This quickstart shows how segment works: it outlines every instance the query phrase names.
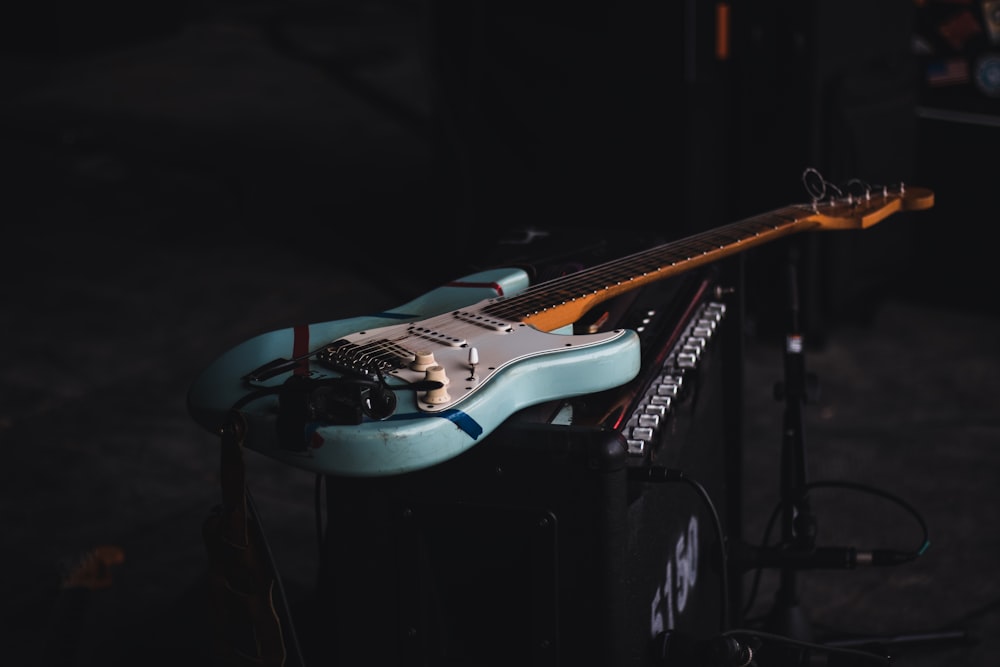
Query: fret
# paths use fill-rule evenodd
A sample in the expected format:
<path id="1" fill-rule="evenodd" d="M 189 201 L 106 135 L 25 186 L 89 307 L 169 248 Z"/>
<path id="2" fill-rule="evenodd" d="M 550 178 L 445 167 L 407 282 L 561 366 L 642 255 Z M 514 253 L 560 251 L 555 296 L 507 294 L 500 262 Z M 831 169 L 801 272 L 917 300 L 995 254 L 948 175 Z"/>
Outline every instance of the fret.
<path id="1" fill-rule="evenodd" d="M 709 230 L 529 288 L 523 295 L 505 301 L 505 307 L 490 310 L 491 315 L 501 311 L 547 330 L 573 322 L 589 308 L 602 301 L 655 280 L 663 279 L 789 234 L 814 229 L 837 229 L 864 228 L 901 209 L 903 196 L 902 189 L 896 193 L 888 193 L 862 204 L 856 201 L 828 201 L 788 206 Z M 933 199 L 928 191 L 907 192 L 910 207 L 916 209 L 931 206 Z"/>

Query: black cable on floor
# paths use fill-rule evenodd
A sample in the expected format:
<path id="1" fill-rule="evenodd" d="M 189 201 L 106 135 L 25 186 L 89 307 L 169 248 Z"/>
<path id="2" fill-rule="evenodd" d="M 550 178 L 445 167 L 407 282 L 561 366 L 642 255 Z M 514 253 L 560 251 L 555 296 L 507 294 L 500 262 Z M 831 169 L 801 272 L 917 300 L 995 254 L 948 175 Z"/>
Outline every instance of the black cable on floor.
<path id="1" fill-rule="evenodd" d="M 878 488 L 855 482 L 839 480 L 818 480 L 804 485 L 795 501 L 806 495 L 809 490 L 821 488 L 843 488 L 858 491 L 886 499 L 896 504 L 908 512 L 916 520 L 922 531 L 922 541 L 919 547 L 912 552 L 902 551 L 893 551 L 898 555 L 896 565 L 919 557 L 930 547 L 929 530 L 925 520 L 918 510 L 905 500 L 891 493 Z M 779 502 L 773 510 L 767 522 L 761 542 L 761 546 L 767 546 L 776 520 L 784 506 L 785 502 Z M 752 607 L 758 591 L 763 568 L 757 568 L 743 613 L 744 618 Z"/>

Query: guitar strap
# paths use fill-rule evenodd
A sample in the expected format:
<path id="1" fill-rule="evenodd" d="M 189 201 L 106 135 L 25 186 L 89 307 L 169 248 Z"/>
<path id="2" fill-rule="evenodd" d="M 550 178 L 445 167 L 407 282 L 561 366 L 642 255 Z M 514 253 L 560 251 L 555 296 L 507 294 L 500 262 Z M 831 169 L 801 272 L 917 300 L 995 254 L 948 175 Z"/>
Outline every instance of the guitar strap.
<path id="1" fill-rule="evenodd" d="M 231 667 L 284 667 L 286 658 L 286 649 L 279 610 L 275 603 L 276 589 L 280 584 L 246 485 L 243 453 L 246 424 L 241 414 L 233 409 L 221 432 L 221 479 L 222 505 L 203 523 L 203 536 L 209 556 L 209 592 L 216 622 L 216 633 L 212 647 L 221 664 Z"/>

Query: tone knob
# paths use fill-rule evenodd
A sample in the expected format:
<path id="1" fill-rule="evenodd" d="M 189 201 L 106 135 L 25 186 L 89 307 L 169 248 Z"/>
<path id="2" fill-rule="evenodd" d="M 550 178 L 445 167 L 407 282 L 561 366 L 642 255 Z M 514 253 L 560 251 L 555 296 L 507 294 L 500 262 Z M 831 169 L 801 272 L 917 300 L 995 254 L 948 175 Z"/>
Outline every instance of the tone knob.
<path id="1" fill-rule="evenodd" d="M 424 401 L 430 404 L 439 404 L 448 402 L 451 398 L 447 391 L 447 387 L 450 382 L 446 374 L 444 367 L 439 365 L 433 365 L 426 369 L 425 376 L 425 380 L 430 381 L 435 381 L 443 384 L 440 388 L 428 390 L 424 397 Z"/>
<path id="2" fill-rule="evenodd" d="M 416 351 L 414 360 L 409 365 L 410 369 L 419 372 L 425 371 L 432 366 L 436 365 L 437 363 L 432 352 L 427 350 Z"/>

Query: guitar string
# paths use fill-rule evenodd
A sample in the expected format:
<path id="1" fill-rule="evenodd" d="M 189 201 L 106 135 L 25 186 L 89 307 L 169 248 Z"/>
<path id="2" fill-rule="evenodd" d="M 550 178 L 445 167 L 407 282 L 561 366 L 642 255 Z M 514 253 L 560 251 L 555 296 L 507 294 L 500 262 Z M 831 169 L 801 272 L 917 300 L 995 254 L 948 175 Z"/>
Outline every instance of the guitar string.
<path id="1" fill-rule="evenodd" d="M 765 222 L 777 217 L 777 213 L 768 213 L 712 230 L 704 232 L 600 265 L 530 287 L 523 292 L 496 304 L 489 313 L 513 320 L 539 311 L 530 307 L 543 296 L 550 295 L 565 295 L 567 301 L 579 298 L 587 294 L 600 292 L 639 276 L 655 273 L 713 250 L 719 251 L 796 222 L 782 219 L 783 224 Z M 644 266 L 644 271 L 637 270 Z M 719 240 L 726 241 L 720 245 Z"/>
<path id="2" fill-rule="evenodd" d="M 600 265 L 530 287 L 520 294 L 496 303 L 489 311 L 493 316 L 516 321 L 525 315 L 525 305 L 538 300 L 540 296 L 563 293 L 572 294 L 574 299 L 591 292 L 599 292 L 612 286 L 609 281 L 617 279 L 606 277 L 616 271 L 631 278 L 637 275 L 637 266 L 645 263 L 647 267 L 641 275 L 658 272 L 681 261 L 715 250 L 720 251 L 765 233 L 779 229 L 784 225 L 767 221 L 777 218 L 786 226 L 799 220 L 780 218 L 780 212 L 769 212 L 713 230 L 707 231 Z M 386 329 L 378 329 L 376 338 L 366 343 L 353 343 L 352 362 L 364 364 L 363 359 L 371 353 L 390 353 L 395 344 L 414 356 L 421 349 L 411 349 L 405 344 L 410 338 L 431 346 L 443 344 L 409 332 L 410 324 L 389 326 L 405 330 L 395 338 L 386 338 Z M 455 319 L 449 314 L 430 317 L 420 321 L 423 327 L 431 330 L 444 331 L 456 338 L 466 339 L 483 330 L 480 326 Z"/>
<path id="3" fill-rule="evenodd" d="M 484 311 L 495 317 L 516 321 L 540 310 L 531 310 L 544 296 L 548 296 L 541 310 L 552 308 L 552 295 L 565 296 L 564 303 L 592 293 L 598 293 L 635 278 L 657 273 L 683 262 L 705 255 L 721 252 L 750 240 L 761 239 L 809 220 L 816 212 L 819 205 L 829 208 L 846 205 L 833 202 L 817 202 L 813 205 L 795 205 L 758 215 L 711 230 L 706 231 L 527 288 L 524 292 L 487 306 Z M 402 334 L 394 338 L 386 338 L 383 328 L 378 329 L 380 335 L 368 343 L 353 343 L 355 364 L 360 356 L 362 365 L 366 365 L 370 356 L 401 358 L 394 348 L 399 348 L 414 357 L 420 348 L 410 349 L 405 342 L 412 339 L 423 345 L 444 345 L 426 337 L 411 333 L 408 325 L 390 325 L 402 329 Z M 420 321 L 426 329 L 447 332 L 450 336 L 464 340 L 483 330 L 480 325 L 455 319 L 451 314 L 442 314 Z M 855 216 L 862 203 L 856 200 L 848 204 Z M 883 194 L 883 199 L 890 198 L 890 194 Z M 871 207 L 870 200 L 863 205 Z"/>
<path id="4" fill-rule="evenodd" d="M 792 205 L 710 230 L 595 267 L 531 287 L 502 305 L 488 311 L 512 319 L 526 316 L 538 311 L 518 312 L 515 308 L 542 292 L 551 292 L 563 284 L 574 285 L 579 278 L 585 279 L 611 269 L 628 269 L 620 274 L 626 282 L 636 276 L 633 263 L 651 256 L 660 257 L 671 251 L 676 252 L 674 263 L 716 250 L 720 251 L 748 240 L 761 237 L 769 232 L 787 231 L 787 227 L 808 221 L 821 212 L 829 216 L 839 213 L 856 218 L 884 207 L 890 203 L 899 199 L 899 193 L 885 189 L 880 197 L 863 200 L 853 198 L 845 202 L 831 201 Z M 605 279 L 587 286 L 595 291 L 607 290 L 612 285 Z M 653 273 L 666 269 L 662 262 L 646 272 Z M 579 298 L 589 292 L 574 289 L 572 298 Z M 743 229 L 750 229 L 754 232 L 750 234 L 743 233 Z"/>
<path id="5" fill-rule="evenodd" d="M 585 280 L 596 274 L 612 269 L 628 269 L 613 277 L 621 282 L 627 282 L 639 277 L 663 271 L 679 262 L 722 251 L 750 240 L 762 240 L 775 233 L 789 233 L 796 230 L 788 228 L 810 221 L 818 226 L 817 214 L 834 215 L 839 213 L 856 218 L 884 207 L 889 203 L 899 199 L 897 195 L 886 190 L 881 197 L 862 201 L 856 198 L 843 202 L 831 201 L 792 205 L 698 234 L 590 269 L 533 287 L 488 311 L 511 318 L 526 317 L 541 310 L 516 310 L 541 292 L 548 293 L 559 289 L 561 283 L 573 285 L 572 291 L 563 290 L 568 293 L 567 301 L 609 289 L 618 283 L 598 275 L 599 281 L 585 285 L 587 289 L 575 288 L 576 279 Z M 651 255 L 670 261 L 669 267 L 663 261 L 651 266 L 644 272 L 637 272 L 635 263 Z M 750 229 L 752 233 L 743 233 L 744 229 Z"/>
<path id="6" fill-rule="evenodd" d="M 661 271 L 669 261 L 670 266 L 690 257 L 732 246 L 780 226 L 766 221 L 775 218 L 775 214 L 769 213 L 663 245 L 538 285 L 516 296 L 497 303 L 490 314 L 506 319 L 515 319 L 524 313 L 523 304 L 538 300 L 538 295 L 569 293 L 575 298 L 592 291 L 596 292 L 609 288 L 609 279 L 605 276 L 615 271 L 628 271 L 627 276 L 635 276 L 639 267 L 646 265 L 643 275 Z M 395 338 L 388 338 L 386 329 L 377 329 L 371 342 L 352 342 L 349 359 L 356 367 L 367 368 L 372 355 L 383 356 L 392 353 L 393 346 L 399 346 L 415 357 L 419 350 L 407 348 L 406 341 L 412 338 L 432 345 L 436 342 L 411 333 L 408 325 L 392 325 L 405 331 Z M 445 332 L 454 338 L 467 339 L 483 329 L 477 324 L 456 320 L 451 314 L 435 316 L 421 321 L 422 328 Z"/>

